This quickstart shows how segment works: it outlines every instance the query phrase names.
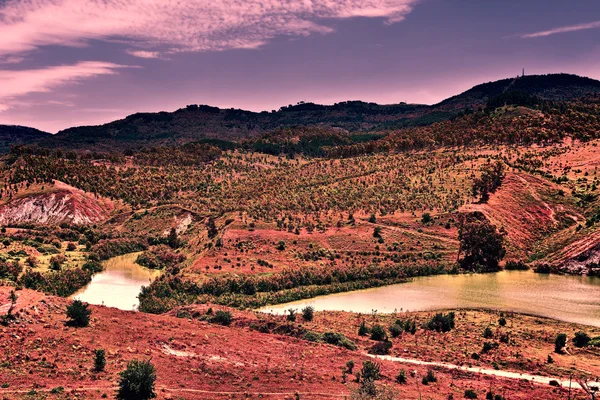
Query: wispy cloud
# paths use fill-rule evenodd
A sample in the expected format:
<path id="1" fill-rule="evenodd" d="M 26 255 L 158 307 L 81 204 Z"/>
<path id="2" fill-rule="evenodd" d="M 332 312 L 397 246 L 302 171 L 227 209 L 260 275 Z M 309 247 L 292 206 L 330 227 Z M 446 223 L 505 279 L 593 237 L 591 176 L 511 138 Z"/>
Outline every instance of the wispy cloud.
<path id="1" fill-rule="evenodd" d="M 12 107 L 25 104 L 18 99 L 31 93 L 47 92 L 59 86 L 69 83 L 77 82 L 83 79 L 101 75 L 113 74 L 117 72 L 117 69 L 126 67 L 127 66 L 104 62 L 87 61 L 78 63 L 73 65 L 62 65 L 39 69 L 23 70 L 0 70 L 0 111 L 5 111 Z"/>
<path id="2" fill-rule="evenodd" d="M 559 27 L 548 30 L 542 31 L 526 34 L 520 35 L 521 38 L 535 38 L 544 37 L 556 34 L 572 32 L 593 29 L 600 28 L 600 21 L 594 21 L 596 22 L 585 23 L 573 25 Z"/>
<path id="3" fill-rule="evenodd" d="M 152 59 L 160 58 L 161 56 L 160 52 L 156 51 L 136 50 L 127 50 L 126 52 L 131 55 L 139 58 Z"/>
<path id="4" fill-rule="evenodd" d="M 0 8 L 0 54 L 15 54 L 33 50 L 46 45 L 85 46 L 90 39 L 108 40 L 125 38 L 133 43 L 141 41 L 146 49 L 156 46 L 167 47 L 173 52 L 219 50 L 238 48 L 256 48 L 278 35 L 307 35 L 313 33 L 327 33 L 333 31 L 324 20 L 358 17 L 383 18 L 389 23 L 401 21 L 419 0 L 186 0 L 7 0 Z M 139 54 L 152 55 L 150 50 L 140 50 Z"/>

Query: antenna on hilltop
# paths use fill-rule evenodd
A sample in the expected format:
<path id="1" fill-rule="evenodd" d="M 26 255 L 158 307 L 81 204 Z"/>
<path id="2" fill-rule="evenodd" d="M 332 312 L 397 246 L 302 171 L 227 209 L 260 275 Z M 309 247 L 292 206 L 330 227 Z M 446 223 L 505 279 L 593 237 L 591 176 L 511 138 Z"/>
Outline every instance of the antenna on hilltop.
<path id="1" fill-rule="evenodd" d="M 522 72 L 522 77 L 526 76 L 525 75 L 525 71 L 523 67 Z"/>

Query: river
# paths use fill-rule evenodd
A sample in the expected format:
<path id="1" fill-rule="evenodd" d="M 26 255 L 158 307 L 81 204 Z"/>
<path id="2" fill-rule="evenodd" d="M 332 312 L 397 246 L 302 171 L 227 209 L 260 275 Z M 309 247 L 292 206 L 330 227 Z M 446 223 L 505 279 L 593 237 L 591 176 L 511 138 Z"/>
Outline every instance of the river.
<path id="1" fill-rule="evenodd" d="M 596 326 L 600 326 L 600 278 L 573 276 L 537 274 L 531 271 L 503 271 L 498 273 L 454 275 L 442 275 L 416 278 L 409 282 L 371 289 L 329 295 L 301 301 L 264 307 L 260 311 L 282 313 L 291 308 L 299 310 L 311 304 L 317 311 L 329 310 L 348 311 L 369 313 L 376 309 L 380 313 L 389 313 L 395 311 L 422 311 L 453 308 L 487 308 L 533 314 L 570 322 Z"/>
<path id="2" fill-rule="evenodd" d="M 72 298 L 77 299 L 91 304 L 104 305 L 117 308 L 124 310 L 136 310 L 139 304 L 137 297 L 140 291 L 142 286 L 146 286 L 153 280 L 160 275 L 160 271 L 145 268 L 135 263 L 136 258 L 141 253 L 131 253 L 125 255 L 112 258 L 104 262 L 105 269 L 102 273 L 95 274 L 90 283 L 73 295 Z"/>

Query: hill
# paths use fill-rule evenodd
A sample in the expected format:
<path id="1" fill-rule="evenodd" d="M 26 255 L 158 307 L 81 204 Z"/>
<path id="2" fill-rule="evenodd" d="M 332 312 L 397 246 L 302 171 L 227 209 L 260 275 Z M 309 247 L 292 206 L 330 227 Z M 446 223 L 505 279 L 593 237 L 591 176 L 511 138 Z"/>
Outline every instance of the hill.
<path id="1" fill-rule="evenodd" d="M 10 125 L 0 125 L 0 153 L 8 152 L 13 145 L 21 145 L 33 143 L 43 139 L 50 138 L 52 134 L 29 127 Z"/>
<path id="2" fill-rule="evenodd" d="M 458 95 L 447 99 L 432 107 L 442 110 L 454 110 L 467 107 L 476 108 L 480 106 L 485 106 L 489 99 L 507 92 L 518 92 L 536 96 L 544 100 L 555 101 L 567 101 L 583 97 L 587 95 L 600 93 L 600 81 L 571 74 L 562 74 L 534 75 L 511 78 L 480 84 Z"/>

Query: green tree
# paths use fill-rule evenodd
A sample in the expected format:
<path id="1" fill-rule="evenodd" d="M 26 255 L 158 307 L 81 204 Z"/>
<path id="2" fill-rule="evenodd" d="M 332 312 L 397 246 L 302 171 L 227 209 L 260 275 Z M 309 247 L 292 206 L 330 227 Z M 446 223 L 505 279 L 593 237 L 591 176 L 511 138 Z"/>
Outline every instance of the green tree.
<path id="1" fill-rule="evenodd" d="M 492 164 L 490 163 L 483 165 L 480 169 L 481 173 L 480 177 L 474 180 L 472 188 L 473 197 L 480 196 L 480 202 L 484 203 L 488 201 L 490 193 L 495 193 L 496 191 L 501 185 L 505 176 L 505 170 L 504 165 L 500 160 Z"/>
<path id="2" fill-rule="evenodd" d="M 89 325 L 91 310 L 88 309 L 88 304 L 76 299 L 71 304 L 67 306 L 66 310 L 66 314 L 68 319 L 67 323 L 69 326 L 80 327 L 85 327 Z"/>
<path id="3" fill-rule="evenodd" d="M 567 335 L 563 333 L 559 333 L 556 337 L 554 342 L 555 348 L 555 352 L 557 353 L 561 353 L 563 348 L 566 346 L 567 340 Z"/>
<path id="4" fill-rule="evenodd" d="M 154 390 L 156 375 L 155 367 L 151 364 L 149 360 L 145 361 L 133 360 L 127 364 L 127 368 L 120 373 L 119 387 L 117 395 L 117 399 L 122 400 L 145 400 L 152 399 L 156 397 Z"/>
<path id="5" fill-rule="evenodd" d="M 103 349 L 96 349 L 94 353 L 95 354 L 94 359 L 94 370 L 98 372 L 104 371 L 104 370 L 106 363 L 105 350 Z"/>
<path id="6" fill-rule="evenodd" d="M 493 271 L 497 270 L 499 266 L 499 262 L 503 259 L 506 253 L 504 245 L 505 232 L 498 232 L 495 226 L 491 224 L 483 214 L 479 212 L 475 212 L 461 216 L 459 223 L 459 245 L 458 260 L 464 268 L 472 270 Z"/>

